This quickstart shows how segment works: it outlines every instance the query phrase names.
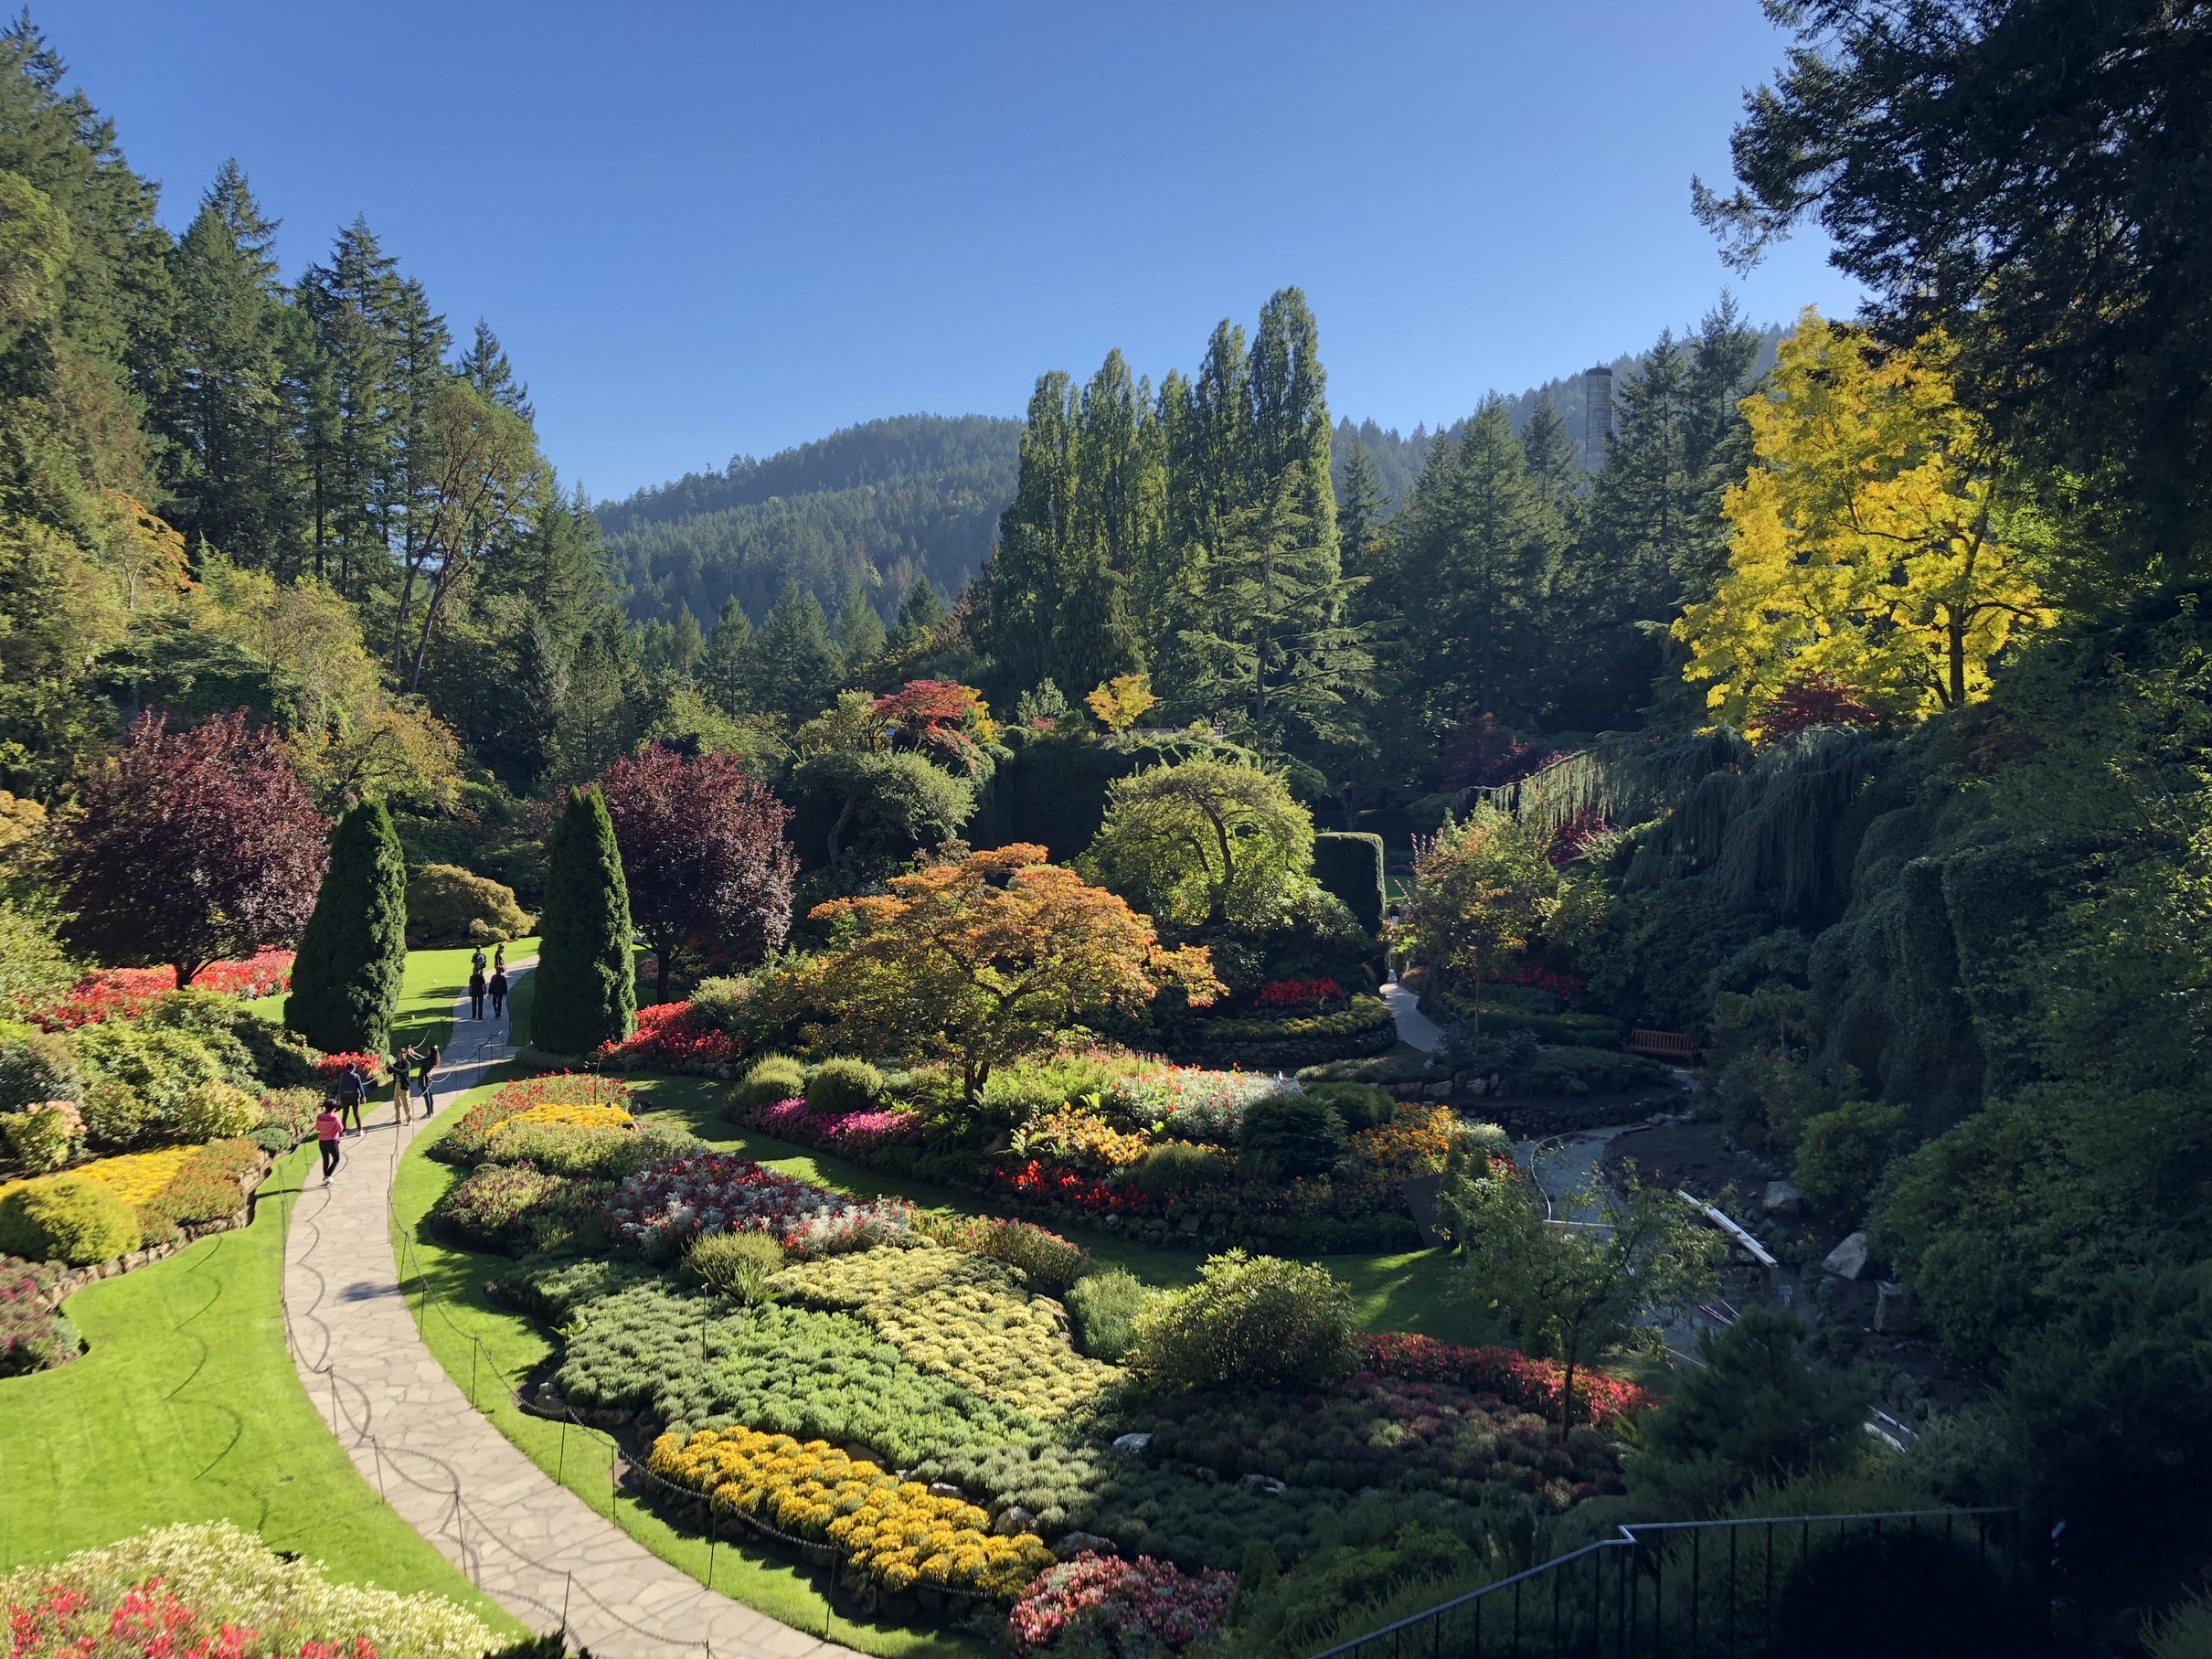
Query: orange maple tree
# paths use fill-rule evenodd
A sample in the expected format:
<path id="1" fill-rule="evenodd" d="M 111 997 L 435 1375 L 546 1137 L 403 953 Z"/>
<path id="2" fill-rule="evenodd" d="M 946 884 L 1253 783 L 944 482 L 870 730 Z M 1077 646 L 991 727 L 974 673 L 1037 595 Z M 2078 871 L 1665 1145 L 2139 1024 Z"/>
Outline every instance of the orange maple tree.
<path id="1" fill-rule="evenodd" d="M 1051 864 L 1043 845 L 1018 844 L 931 860 L 915 872 L 891 878 L 889 893 L 837 899 L 814 908 L 813 920 L 840 924 L 839 939 L 818 981 L 820 994 L 839 1026 L 872 1048 L 897 1048 L 903 1055 L 948 1058 L 960 1063 L 967 1097 L 979 1100 L 994 1066 L 1068 1033 L 1086 1014 L 1141 1007 L 1168 985 L 1180 986 L 1197 1006 L 1222 994 L 1205 947 L 1163 948 L 1150 920 L 1107 889 L 1086 884 L 1073 870 Z"/>

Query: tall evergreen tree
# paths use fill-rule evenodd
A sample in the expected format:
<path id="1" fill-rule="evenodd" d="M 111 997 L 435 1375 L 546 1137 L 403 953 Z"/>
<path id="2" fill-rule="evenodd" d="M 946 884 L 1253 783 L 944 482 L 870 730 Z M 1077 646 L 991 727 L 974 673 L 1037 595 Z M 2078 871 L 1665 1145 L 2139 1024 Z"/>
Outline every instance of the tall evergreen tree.
<path id="1" fill-rule="evenodd" d="M 546 897 L 540 918 L 540 952 L 527 1039 L 534 1047 L 557 1055 L 589 1055 L 605 1042 L 625 1040 L 635 1026 L 636 989 L 633 951 L 633 931 L 622 859 L 611 815 L 598 786 L 569 790 L 564 812 L 550 841 Z"/>
<path id="2" fill-rule="evenodd" d="M 813 593 L 787 580 L 783 592 L 753 635 L 749 652 L 746 679 L 749 698 L 757 709 L 782 714 L 795 723 L 810 717 L 833 700 L 839 675 L 839 661 L 822 607 Z"/>
<path id="3" fill-rule="evenodd" d="M 858 580 L 851 583 L 835 622 L 842 685 L 858 684 L 867 667 L 883 654 L 888 633 Z"/>
<path id="4" fill-rule="evenodd" d="M 317 574 L 329 576 L 348 597 L 389 568 L 389 528 L 403 493 L 399 468 L 405 415 L 398 320 L 403 296 L 396 261 L 385 254 L 364 218 L 340 231 L 328 263 L 308 268 L 297 293 L 313 326 L 312 359 L 302 368 L 304 458 L 311 486 L 313 558 Z"/>
<path id="5" fill-rule="evenodd" d="M 485 320 L 478 319 L 470 346 L 464 351 L 458 367 L 460 374 L 490 400 L 534 424 L 535 413 L 527 384 L 518 378 L 496 335 Z"/>
<path id="6" fill-rule="evenodd" d="M 999 539 L 985 573 L 983 611 L 984 643 L 1009 684 L 1028 686 L 1047 677 L 1050 671 L 1058 603 L 1074 555 L 1079 413 L 1069 377 L 1057 370 L 1039 377 L 1027 407 L 1015 497 L 1001 516 Z"/>
<path id="7" fill-rule="evenodd" d="M 894 654 L 909 652 L 923 644 L 947 623 L 951 615 L 938 591 L 926 575 L 919 576 L 903 598 L 888 640 L 888 650 Z"/>
<path id="8" fill-rule="evenodd" d="M 703 691 L 727 715 L 737 716 L 750 708 L 746 678 L 752 631 L 750 619 L 734 593 L 725 600 L 718 617 L 707 638 L 698 676 Z"/>
<path id="9" fill-rule="evenodd" d="M 1344 485 L 1337 503 L 1342 566 L 1347 576 L 1372 575 L 1383 542 L 1386 514 L 1385 500 L 1366 444 L 1355 441 L 1346 456 L 1344 468 Z"/>
<path id="10" fill-rule="evenodd" d="M 334 834 L 328 867 L 297 950 L 283 1023 L 315 1047 L 330 1052 L 382 1052 L 394 1016 L 406 962 L 406 869 L 402 849 L 385 803 L 376 799 L 356 804 L 344 814 Z"/>

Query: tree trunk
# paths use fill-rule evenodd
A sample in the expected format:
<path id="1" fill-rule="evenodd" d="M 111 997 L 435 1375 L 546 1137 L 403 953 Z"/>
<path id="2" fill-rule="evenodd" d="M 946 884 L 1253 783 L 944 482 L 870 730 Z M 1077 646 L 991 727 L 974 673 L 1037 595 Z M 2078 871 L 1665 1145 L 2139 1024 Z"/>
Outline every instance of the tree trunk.
<path id="1" fill-rule="evenodd" d="M 176 988 L 181 990 L 189 986 L 198 969 L 203 963 L 186 962 L 175 962 L 171 964 L 175 977 Z"/>
<path id="2" fill-rule="evenodd" d="M 830 828 L 827 837 L 827 848 L 830 870 L 834 872 L 839 868 L 841 860 L 841 838 L 856 808 L 857 797 L 849 793 L 843 802 L 839 814 Z"/>

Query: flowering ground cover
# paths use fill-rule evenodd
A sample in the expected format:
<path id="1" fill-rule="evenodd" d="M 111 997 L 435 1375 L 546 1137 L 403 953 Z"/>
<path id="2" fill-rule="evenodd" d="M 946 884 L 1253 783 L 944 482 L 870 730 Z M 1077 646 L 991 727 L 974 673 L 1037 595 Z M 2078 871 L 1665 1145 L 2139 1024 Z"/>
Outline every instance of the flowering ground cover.
<path id="1" fill-rule="evenodd" d="M 923 1121 L 919 1113 L 902 1109 L 837 1113 L 814 1111 L 803 1100 L 792 1099 L 770 1103 L 755 1111 L 749 1121 L 765 1133 L 798 1144 L 817 1147 L 848 1158 L 861 1159 L 888 1145 L 915 1143 L 920 1140 Z"/>
<path id="2" fill-rule="evenodd" d="M 639 1068 L 676 1072 L 715 1073 L 736 1065 L 743 1058 L 743 1043 L 719 1028 L 687 1003 L 669 1002 L 639 1008 L 633 1035 L 620 1044 L 603 1043 L 594 1056 L 600 1062 L 619 1069 Z"/>
<path id="3" fill-rule="evenodd" d="M 1367 1367 L 1380 1375 L 1452 1383 L 1495 1395 L 1521 1408 L 1557 1419 L 1565 1368 L 1557 1361 L 1531 1357 L 1512 1349 L 1495 1346 L 1466 1347 L 1412 1334 L 1363 1335 L 1359 1339 Z M 1586 1412 L 1593 1423 L 1605 1424 L 1631 1419 L 1657 1403 L 1657 1396 L 1632 1382 L 1585 1367 L 1578 1371 L 1575 1386 L 1578 1417 Z"/>
<path id="4" fill-rule="evenodd" d="M 533 1077 L 501 1085 L 485 1097 L 468 1105 L 457 1122 L 434 1143 L 430 1154 L 450 1164 L 474 1164 L 485 1157 L 494 1133 L 509 1121 L 537 1108 L 559 1105 L 618 1107 L 629 1111 L 632 1091 L 621 1079 L 580 1073 L 558 1073 Z"/>
<path id="5" fill-rule="evenodd" d="M 1143 1654 L 1156 1645 L 1177 1650 L 1219 1629 L 1235 1589 L 1235 1574 L 1209 1569 L 1186 1576 L 1170 1564 L 1142 1556 L 1132 1561 L 1088 1552 L 1047 1569 L 1029 1586 L 1008 1615 L 1008 1642 L 1017 1654 L 1031 1654 L 1055 1646 L 1071 1633 L 1087 1634 L 1115 1654 Z"/>
<path id="6" fill-rule="evenodd" d="M 166 967 L 101 969 L 84 977 L 65 996 L 51 1004 L 25 1011 L 31 1022 L 48 1030 L 69 1030 L 109 1019 L 134 1019 L 147 1012 L 160 996 L 176 989 L 175 969 Z M 265 951 L 245 960 L 210 963 L 195 974 L 193 987 L 243 1000 L 269 997 L 288 988 L 293 955 L 291 951 Z"/>
<path id="7" fill-rule="evenodd" d="M 757 1231 L 769 1234 L 788 1249 L 830 1252 L 905 1227 L 906 1206 L 857 1203 L 778 1174 L 735 1154 L 707 1153 L 654 1164 L 624 1180 L 608 1207 L 612 1234 L 622 1243 L 654 1254 L 670 1255 L 707 1232 Z"/>

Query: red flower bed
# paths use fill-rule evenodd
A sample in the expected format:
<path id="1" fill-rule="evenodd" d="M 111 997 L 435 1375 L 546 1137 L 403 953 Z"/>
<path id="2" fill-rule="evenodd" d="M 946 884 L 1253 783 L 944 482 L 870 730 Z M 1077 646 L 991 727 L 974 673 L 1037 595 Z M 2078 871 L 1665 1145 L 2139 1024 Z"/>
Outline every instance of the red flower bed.
<path id="1" fill-rule="evenodd" d="M 1577 998 L 1587 989 L 1587 982 L 1576 976 L 1532 967 L 1512 974 L 1490 973 L 1482 976 L 1485 984 L 1526 985 L 1568 1000 Z"/>
<path id="2" fill-rule="evenodd" d="M 1360 1335 L 1358 1341 L 1366 1368 L 1377 1374 L 1452 1383 L 1494 1395 L 1526 1410 L 1557 1417 L 1565 1367 L 1558 1361 L 1535 1358 L 1504 1347 L 1465 1347 L 1414 1334 Z M 1594 1426 L 1629 1420 L 1657 1404 L 1661 1398 L 1635 1384 L 1587 1367 L 1578 1367 L 1574 1395 Z"/>
<path id="3" fill-rule="evenodd" d="M 175 968 L 166 966 L 152 968 L 109 968 L 86 975 L 61 1001 L 30 1013 L 31 1021 L 48 1030 L 69 1030 L 112 1018 L 132 1019 L 143 1016 L 160 996 L 176 988 Z M 210 963 L 197 973 L 192 987 L 251 1001 L 288 990 L 294 952 L 267 949 L 246 960 Z"/>
<path id="4" fill-rule="evenodd" d="M 742 1043 L 694 1011 L 689 1002 L 652 1005 L 638 1011 L 637 1025 L 632 1036 L 621 1044 L 602 1044 L 595 1055 L 601 1061 L 619 1066 L 634 1066 L 671 1071 L 710 1072 L 736 1063 L 743 1054 Z"/>
<path id="5" fill-rule="evenodd" d="M 267 1641 L 250 1628 L 216 1621 L 178 1601 L 155 1577 L 131 1590 L 112 1611 L 101 1614 L 80 1591 L 56 1585 L 37 1606 L 14 1605 L 8 1608 L 12 1659 L 277 1659 L 278 1654 L 299 1659 L 377 1659 L 377 1651 L 365 1638 L 330 1643 L 310 1638 L 294 1650 L 289 1643 Z"/>
<path id="6" fill-rule="evenodd" d="M 985 1166 L 984 1180 L 989 1189 L 1031 1204 L 1065 1206 L 1092 1215 L 1143 1216 L 1156 1213 L 1156 1204 L 1137 1189 L 1114 1189 L 1102 1178 L 1036 1159 L 1016 1164 L 1002 1163 Z"/>
<path id="7" fill-rule="evenodd" d="M 1238 1580 L 1235 1573 L 1207 1569 L 1186 1577 L 1172 1564 L 1141 1556 L 1133 1562 L 1088 1552 L 1048 1569 L 1030 1584 L 1010 1611 L 1006 1635 L 1016 1654 L 1029 1654 L 1055 1646 L 1073 1626 L 1106 1635 L 1108 1652 L 1142 1652 L 1156 1644 L 1177 1650 L 1219 1628 Z"/>
<path id="8" fill-rule="evenodd" d="M 373 1083 L 383 1079 L 384 1057 L 359 1051 L 326 1054 L 314 1064 L 317 1077 L 325 1082 L 335 1083 L 350 1064 L 359 1066 L 365 1078 Z"/>
<path id="9" fill-rule="evenodd" d="M 1270 982 L 1262 986 L 1256 997 L 1257 1006 L 1273 1009 L 1300 1009 L 1316 1007 L 1342 1001 L 1345 994 L 1336 980 L 1324 977 L 1317 980 Z"/>

